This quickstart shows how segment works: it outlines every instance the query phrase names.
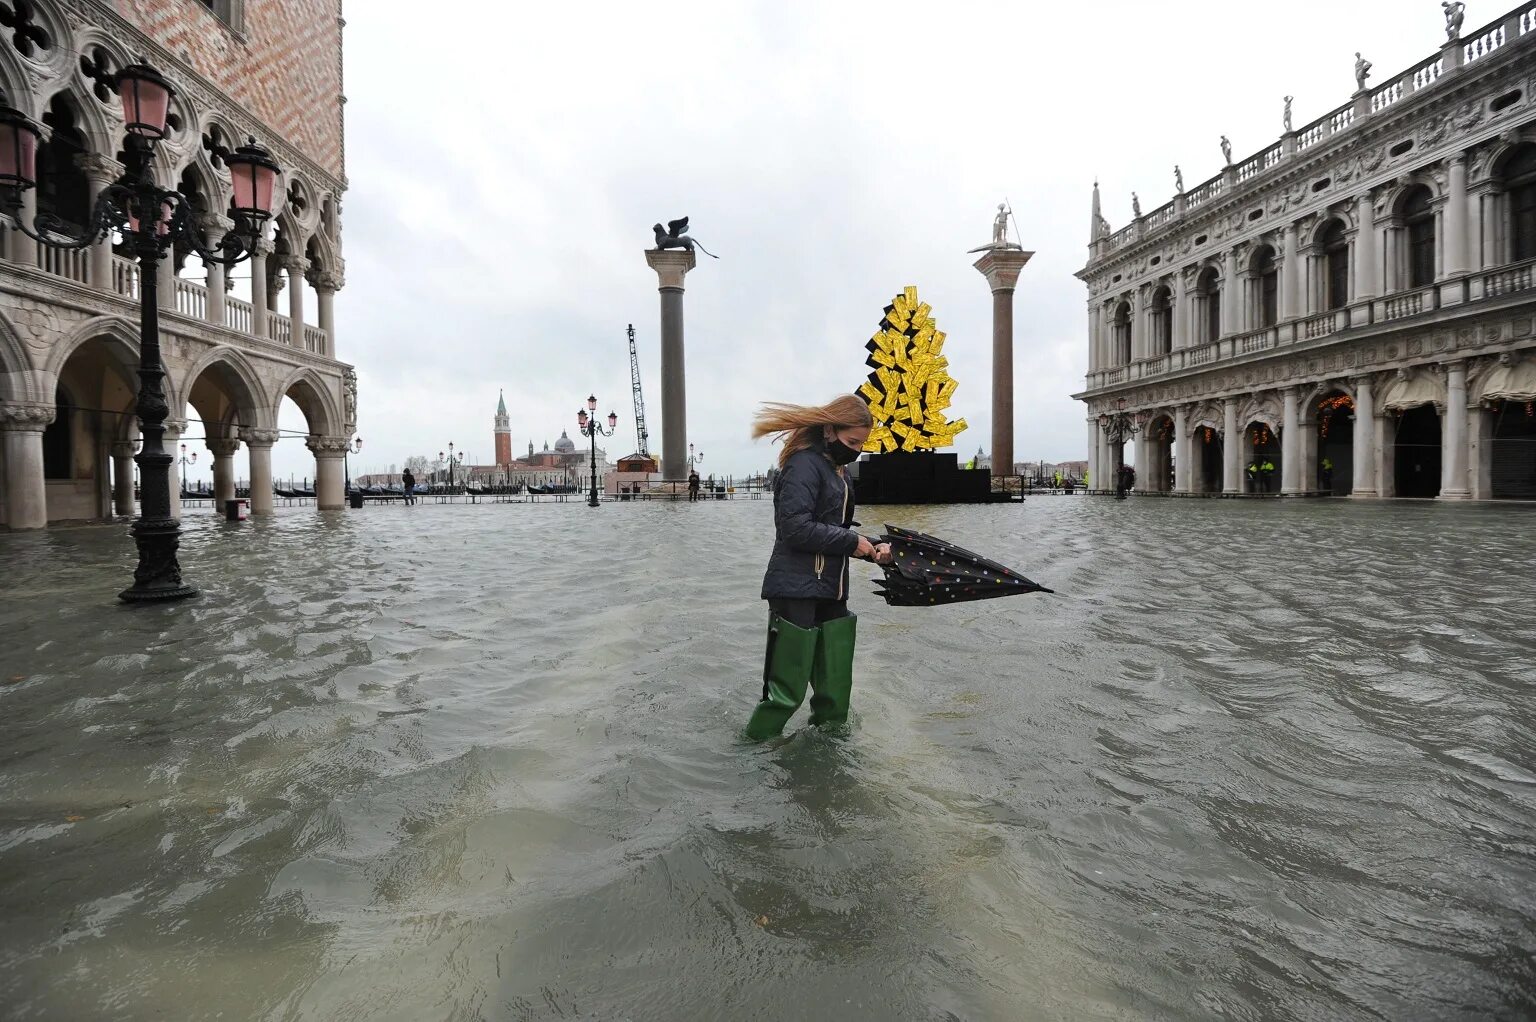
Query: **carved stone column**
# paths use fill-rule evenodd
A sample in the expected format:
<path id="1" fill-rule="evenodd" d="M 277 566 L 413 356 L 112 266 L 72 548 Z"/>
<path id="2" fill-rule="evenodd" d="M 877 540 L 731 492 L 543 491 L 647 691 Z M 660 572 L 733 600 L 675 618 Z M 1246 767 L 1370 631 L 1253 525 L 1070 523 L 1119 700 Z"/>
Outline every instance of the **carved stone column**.
<path id="1" fill-rule="evenodd" d="M 101 154 L 86 151 L 75 156 L 75 163 L 85 174 L 89 187 L 89 208 L 93 209 L 102 191 L 122 174 L 124 168 L 122 164 Z M 96 289 L 110 292 L 114 291 L 111 234 L 90 246 L 89 259 L 89 284 Z"/>
<path id="2" fill-rule="evenodd" d="M 133 467 L 133 457 L 135 453 L 135 444 L 131 442 L 116 442 L 111 446 L 112 466 L 113 498 L 115 513 L 122 516 L 134 516 L 135 510 Z"/>
<path id="3" fill-rule="evenodd" d="M 249 463 L 251 514 L 256 515 L 271 515 L 274 509 L 271 453 L 273 444 L 278 440 L 279 433 L 275 430 L 249 428 L 241 431 L 241 438 L 247 446 Z"/>
<path id="4" fill-rule="evenodd" d="M 303 315 L 304 283 L 304 275 L 308 267 L 308 262 L 304 257 L 291 255 L 282 260 L 282 266 L 287 275 L 289 297 L 290 344 L 297 350 L 308 350 L 305 339 Z"/>
<path id="5" fill-rule="evenodd" d="M 1466 156 L 1465 152 L 1457 152 L 1448 159 L 1448 192 L 1444 215 L 1445 237 L 1445 276 L 1455 276 L 1469 272 L 1468 252 L 1469 248 L 1467 178 Z"/>
<path id="6" fill-rule="evenodd" d="M 1223 468 L 1222 493 L 1242 493 L 1242 437 L 1238 422 L 1238 398 L 1228 396 L 1223 403 Z"/>
<path id="7" fill-rule="evenodd" d="M 1227 335 L 1243 331 L 1240 312 L 1242 283 L 1239 279 L 1237 253 L 1234 248 L 1228 248 L 1223 255 L 1223 275 L 1220 298 L 1222 307 L 1220 329 L 1221 335 Z"/>
<path id="8" fill-rule="evenodd" d="M 333 301 L 335 292 L 343 286 L 344 282 L 340 274 L 330 270 L 322 270 L 311 274 L 310 281 L 315 290 L 317 298 L 317 324 L 321 332 L 325 335 L 324 349 L 318 353 L 334 358 L 336 352 Z"/>
<path id="9" fill-rule="evenodd" d="M 180 439 L 188 424 L 187 420 L 166 419 L 164 426 L 163 440 L 163 449 L 172 459 L 167 471 L 168 476 L 169 508 L 168 516 L 173 519 L 180 519 L 182 510 L 181 499 L 182 482 L 179 475 L 180 467 L 177 457 L 177 450 Z"/>
<path id="10" fill-rule="evenodd" d="M 226 268 L 218 262 L 210 262 L 205 265 L 207 273 L 205 283 L 207 293 L 206 297 L 205 318 L 207 322 L 218 325 L 224 324 L 226 320 Z M 207 245 L 216 251 L 218 243 L 234 226 L 231 219 L 221 216 L 207 215 L 197 223 Z"/>
<path id="11" fill-rule="evenodd" d="M 683 297 L 685 274 L 697 265 L 693 251 L 670 249 L 645 251 L 647 263 L 658 275 L 661 313 L 662 459 L 661 469 L 663 480 L 681 480 L 687 477 L 686 383 L 685 370 Z"/>
<path id="12" fill-rule="evenodd" d="M 1372 379 L 1368 376 L 1357 378 L 1353 381 L 1355 389 L 1355 414 L 1352 444 L 1352 497 L 1363 498 L 1377 497 L 1375 438 L 1375 420 Z"/>
<path id="13" fill-rule="evenodd" d="M 239 448 L 239 440 L 231 438 L 210 438 L 205 442 L 213 457 L 212 470 L 216 513 L 223 514 L 223 502 L 235 497 L 235 479 L 233 459 Z"/>
<path id="14" fill-rule="evenodd" d="M 1087 422 L 1088 437 L 1087 454 L 1088 461 L 1087 470 L 1088 482 L 1091 487 L 1098 487 L 1100 478 L 1099 471 L 1100 461 L 1099 456 L 1102 433 L 1095 418 L 1090 417 Z"/>
<path id="15" fill-rule="evenodd" d="M 27 403 L 0 403 L 0 441 L 4 446 L 6 513 L 6 525 L 15 530 L 45 527 L 48 522 L 42 438 L 44 430 L 54 421 L 56 410 L 50 405 Z"/>
<path id="16" fill-rule="evenodd" d="M 1447 364 L 1447 400 L 1443 422 L 1441 499 L 1461 500 L 1470 498 L 1468 466 L 1468 411 L 1466 387 L 1467 366 L 1465 361 L 1458 360 Z"/>
<path id="17" fill-rule="evenodd" d="M 1184 271 L 1178 271 L 1173 274 L 1172 283 L 1172 304 L 1170 313 L 1172 317 L 1171 332 L 1171 346 L 1174 351 L 1189 347 L 1189 324 L 1190 320 L 1189 297 L 1189 284 Z"/>
<path id="18" fill-rule="evenodd" d="M 992 294 L 993 350 L 992 355 L 992 428 L 991 473 L 994 477 L 1013 474 L 1014 453 L 1013 360 L 1014 335 L 1013 320 L 1013 298 L 1018 275 L 1034 253 L 1016 249 L 994 249 L 984 253 L 973 265 L 986 279 Z"/>
<path id="19" fill-rule="evenodd" d="M 1374 208 L 1371 194 L 1368 190 L 1356 198 L 1356 215 L 1358 230 L 1355 242 L 1354 264 L 1355 288 L 1354 300 L 1359 301 L 1373 299 L 1381 293 L 1381 284 L 1379 275 L 1380 259 L 1377 250 L 1377 232 L 1374 222 Z"/>
<path id="20" fill-rule="evenodd" d="M 265 339 L 270 339 L 267 259 L 273 250 L 273 244 L 264 237 L 257 242 L 250 260 L 252 313 L 251 318 L 251 335 Z"/>
<path id="21" fill-rule="evenodd" d="M 346 437 L 310 436 L 306 443 L 316 458 L 316 487 L 317 507 L 322 510 L 342 510 L 345 504 L 343 472 L 343 460 L 350 446 L 350 439 Z"/>
<path id="22" fill-rule="evenodd" d="M 1299 419 L 1299 394 L 1296 387 L 1288 387 L 1283 392 L 1283 422 L 1281 440 L 1281 494 L 1292 494 L 1302 492 L 1301 481 L 1303 477 L 1301 430 Z"/>
<path id="23" fill-rule="evenodd" d="M 1183 494 L 1191 491 L 1191 466 L 1193 456 L 1192 429 L 1189 423 L 1191 409 L 1187 406 L 1174 409 L 1172 416 L 1175 430 L 1174 447 L 1174 490 Z"/>

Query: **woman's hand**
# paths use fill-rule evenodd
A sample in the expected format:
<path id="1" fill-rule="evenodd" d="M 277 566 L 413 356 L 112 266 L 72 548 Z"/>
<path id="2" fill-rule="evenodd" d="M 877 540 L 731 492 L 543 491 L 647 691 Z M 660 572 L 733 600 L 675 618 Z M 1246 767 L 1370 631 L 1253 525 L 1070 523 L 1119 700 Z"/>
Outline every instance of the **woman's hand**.
<path id="1" fill-rule="evenodd" d="M 857 538 L 859 543 L 853 556 L 863 559 L 874 559 L 876 552 L 876 547 L 865 537 L 860 534 Z"/>
<path id="2" fill-rule="evenodd" d="M 881 543 L 875 547 L 874 556 L 875 562 L 879 564 L 888 564 L 892 562 L 893 558 L 891 547 L 889 543 Z"/>

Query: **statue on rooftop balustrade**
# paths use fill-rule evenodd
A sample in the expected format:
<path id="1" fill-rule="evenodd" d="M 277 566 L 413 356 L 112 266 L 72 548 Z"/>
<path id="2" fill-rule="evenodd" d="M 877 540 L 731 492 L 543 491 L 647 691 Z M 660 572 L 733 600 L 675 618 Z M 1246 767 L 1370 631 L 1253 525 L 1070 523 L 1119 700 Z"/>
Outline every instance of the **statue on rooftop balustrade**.
<path id="1" fill-rule="evenodd" d="M 1446 28 L 1448 41 L 1454 42 L 1458 39 L 1464 18 L 1464 12 L 1465 4 L 1459 0 L 1442 0 L 1442 6 L 1446 20 Z"/>
<path id="2" fill-rule="evenodd" d="M 1176 192 L 1180 194 L 1184 193 L 1185 189 L 1182 173 L 1179 165 L 1175 165 L 1174 170 Z"/>
<path id="3" fill-rule="evenodd" d="M 1362 57 L 1360 52 L 1356 51 L 1355 74 L 1357 85 L 1357 91 L 1365 91 L 1366 87 L 1365 83 L 1373 65 Z"/>
<path id="4" fill-rule="evenodd" d="M 1288 94 L 1284 99 L 1283 126 L 1284 132 L 1289 133 L 1293 130 L 1292 121 L 1292 104 L 1294 97 Z"/>
<path id="5" fill-rule="evenodd" d="M 1224 161 L 1226 165 L 1231 165 L 1232 161 L 1232 156 L 1231 143 L 1227 136 L 1221 135 L 1220 144 L 1223 154 Z"/>
<path id="6" fill-rule="evenodd" d="M 1133 217 L 1139 220 L 1142 216 L 1142 211 L 1137 193 L 1133 191 L 1132 196 Z"/>

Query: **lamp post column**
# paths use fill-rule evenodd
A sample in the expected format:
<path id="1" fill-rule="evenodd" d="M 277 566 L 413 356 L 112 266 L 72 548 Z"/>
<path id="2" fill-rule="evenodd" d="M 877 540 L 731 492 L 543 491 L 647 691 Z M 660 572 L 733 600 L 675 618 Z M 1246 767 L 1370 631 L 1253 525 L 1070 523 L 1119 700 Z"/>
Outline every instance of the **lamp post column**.
<path id="1" fill-rule="evenodd" d="M 687 249 L 646 250 L 646 262 L 658 275 L 660 298 L 662 401 L 662 477 L 668 480 L 681 479 L 686 462 L 686 397 L 683 296 L 685 275 L 696 266 L 696 255 Z"/>
<path id="2" fill-rule="evenodd" d="M 53 422 L 56 412 L 54 406 L 39 404 L 0 404 L 0 435 L 4 448 L 7 508 L 7 525 L 14 530 L 46 527 L 47 522 L 46 490 L 42 439 L 44 430 Z M 30 247 L 33 243 L 18 232 L 13 232 L 10 244 Z"/>
<path id="3" fill-rule="evenodd" d="M 253 515 L 270 515 L 274 511 L 271 455 L 273 444 L 279 439 L 277 430 L 247 429 L 240 436 L 247 446 L 249 462 L 251 511 Z"/>
<path id="4" fill-rule="evenodd" d="M 1034 253 L 1016 249 L 993 249 L 984 253 L 973 265 L 986 279 L 993 296 L 992 318 L 993 332 L 992 367 L 992 443 L 991 476 L 1013 475 L 1014 454 L 1013 363 L 1014 330 L 1013 319 L 1013 302 L 1016 283 L 1020 272 Z"/>

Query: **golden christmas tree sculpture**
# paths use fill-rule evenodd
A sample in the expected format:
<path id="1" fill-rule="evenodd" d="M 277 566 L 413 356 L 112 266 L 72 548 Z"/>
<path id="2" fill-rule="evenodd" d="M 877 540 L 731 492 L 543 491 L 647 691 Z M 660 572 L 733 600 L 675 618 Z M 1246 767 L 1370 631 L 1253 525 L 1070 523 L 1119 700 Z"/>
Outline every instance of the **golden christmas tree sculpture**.
<path id="1" fill-rule="evenodd" d="M 864 450 L 874 453 L 927 450 L 953 445 L 956 436 L 967 428 L 965 420 L 948 421 L 943 414 L 958 383 L 947 372 L 947 359 L 941 354 L 946 334 L 937 329 L 929 304 L 919 302 L 916 286 L 908 286 L 887 306 L 879 329 L 865 346 L 871 352 L 865 363 L 873 370 L 856 391 L 868 401 L 874 422 Z"/>

